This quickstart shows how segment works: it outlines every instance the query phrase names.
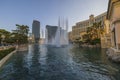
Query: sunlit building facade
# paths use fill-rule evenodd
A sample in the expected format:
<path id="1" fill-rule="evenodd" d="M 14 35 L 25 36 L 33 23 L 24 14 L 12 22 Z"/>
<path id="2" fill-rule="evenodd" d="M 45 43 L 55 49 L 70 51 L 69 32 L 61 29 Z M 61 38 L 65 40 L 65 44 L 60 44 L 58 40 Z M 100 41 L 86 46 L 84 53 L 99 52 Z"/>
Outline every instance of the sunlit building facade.
<path id="1" fill-rule="evenodd" d="M 111 36 L 111 40 L 112 48 L 111 48 L 115 53 L 119 52 L 120 54 L 120 0 L 109 0 L 108 8 L 107 17 L 108 21 L 109 19 L 110 25 Z"/>
<path id="2" fill-rule="evenodd" d="M 110 48 L 111 46 L 111 40 L 110 27 L 109 28 L 110 24 L 109 20 L 106 19 L 104 22 L 104 32 L 101 36 L 101 40 L 100 38 L 101 42 L 101 48 Z"/>
<path id="3" fill-rule="evenodd" d="M 102 26 L 104 26 L 104 22 L 106 19 L 107 12 L 105 12 L 95 17 L 94 16 L 93 14 L 89 16 L 89 19 L 87 20 L 76 23 L 76 25 L 72 27 L 72 32 L 73 38 L 72 38 L 74 42 L 76 39 L 80 39 L 83 40 L 83 35 L 86 34 L 87 28 L 92 26 L 94 22 L 95 23 L 101 22 L 102 24 Z"/>

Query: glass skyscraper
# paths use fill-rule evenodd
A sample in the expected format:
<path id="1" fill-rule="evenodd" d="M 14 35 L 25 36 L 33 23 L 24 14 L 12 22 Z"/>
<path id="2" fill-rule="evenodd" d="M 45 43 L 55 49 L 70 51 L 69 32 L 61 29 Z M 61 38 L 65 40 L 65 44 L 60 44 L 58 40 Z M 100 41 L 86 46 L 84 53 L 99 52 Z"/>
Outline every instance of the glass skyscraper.
<path id="1" fill-rule="evenodd" d="M 34 38 L 35 42 L 39 42 L 40 38 L 40 22 L 36 20 L 33 20 L 32 27 L 32 33 L 34 36 Z"/>

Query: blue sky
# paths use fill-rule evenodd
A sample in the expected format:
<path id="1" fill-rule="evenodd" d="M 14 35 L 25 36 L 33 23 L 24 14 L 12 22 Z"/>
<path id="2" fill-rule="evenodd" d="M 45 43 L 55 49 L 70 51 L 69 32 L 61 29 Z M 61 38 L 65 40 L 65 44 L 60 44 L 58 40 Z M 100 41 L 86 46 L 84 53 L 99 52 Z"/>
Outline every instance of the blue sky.
<path id="1" fill-rule="evenodd" d="M 33 20 L 37 20 L 41 22 L 41 28 L 44 29 L 45 27 L 45 25 L 58 25 L 58 17 L 60 16 L 66 18 L 68 18 L 69 22 L 69 31 L 70 31 L 72 26 L 77 22 L 88 19 L 90 14 L 94 14 L 95 16 L 100 14 L 106 11 L 107 11 L 108 1 L 109 0 L 0 0 L 0 29 L 5 29 L 10 31 L 16 28 L 15 24 L 21 24 L 28 25 L 30 28 L 31 30 Z"/>

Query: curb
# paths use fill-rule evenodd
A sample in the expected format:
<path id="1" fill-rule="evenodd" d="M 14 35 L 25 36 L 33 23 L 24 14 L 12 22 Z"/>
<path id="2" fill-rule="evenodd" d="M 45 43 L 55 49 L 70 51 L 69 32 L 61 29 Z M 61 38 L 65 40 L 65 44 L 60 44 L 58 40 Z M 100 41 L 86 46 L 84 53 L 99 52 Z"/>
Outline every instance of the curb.
<path id="1" fill-rule="evenodd" d="M 15 50 L 13 51 L 7 55 L 2 59 L 0 61 L 0 69 L 8 59 L 17 51 Z"/>

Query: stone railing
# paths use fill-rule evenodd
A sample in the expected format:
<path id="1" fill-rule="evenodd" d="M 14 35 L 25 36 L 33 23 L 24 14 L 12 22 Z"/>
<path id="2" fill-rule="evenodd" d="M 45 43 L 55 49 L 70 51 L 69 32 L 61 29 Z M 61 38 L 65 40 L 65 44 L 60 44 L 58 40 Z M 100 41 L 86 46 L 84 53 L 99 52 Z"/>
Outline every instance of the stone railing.
<path id="1" fill-rule="evenodd" d="M 120 51 L 114 48 L 109 48 L 107 52 L 108 58 L 116 62 L 120 62 Z"/>

